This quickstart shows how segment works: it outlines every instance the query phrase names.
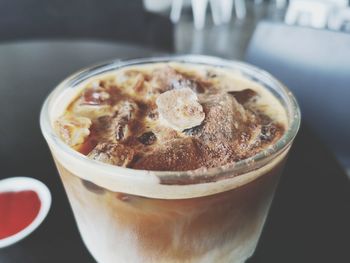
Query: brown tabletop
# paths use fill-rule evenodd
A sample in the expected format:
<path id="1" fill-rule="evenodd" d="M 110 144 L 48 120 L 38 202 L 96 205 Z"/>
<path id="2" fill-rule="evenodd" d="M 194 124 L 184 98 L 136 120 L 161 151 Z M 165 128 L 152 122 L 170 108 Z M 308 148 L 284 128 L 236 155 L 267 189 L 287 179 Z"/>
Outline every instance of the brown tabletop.
<path id="1" fill-rule="evenodd" d="M 9 247 L 0 250 L 0 259 L 1 263 L 94 262 L 81 240 L 70 208 L 47 146 L 41 134 L 39 126 L 39 112 L 44 99 L 57 83 L 74 71 L 97 62 L 114 58 L 128 58 L 155 55 L 155 51 L 129 45 L 83 41 L 48 41 L 44 42 L 28 42 L 0 44 L 0 55 L 0 179 L 17 176 L 27 176 L 39 179 L 50 188 L 53 199 L 51 210 L 42 225 L 27 238 Z M 249 263 L 265 262 L 270 263 L 332 262 L 336 263 L 350 262 L 349 252 L 350 236 L 350 201 L 348 181 L 345 174 L 331 153 L 304 124 L 291 152 L 270 213 L 255 255 L 250 259 Z"/>

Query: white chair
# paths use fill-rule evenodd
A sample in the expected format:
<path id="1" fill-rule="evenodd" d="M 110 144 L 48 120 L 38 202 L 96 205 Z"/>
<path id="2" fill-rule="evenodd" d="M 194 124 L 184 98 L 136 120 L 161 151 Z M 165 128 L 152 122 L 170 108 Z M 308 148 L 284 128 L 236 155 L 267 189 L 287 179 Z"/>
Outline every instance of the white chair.
<path id="1" fill-rule="evenodd" d="M 206 13 L 208 4 L 210 4 L 211 11 L 213 19 L 215 25 L 219 25 L 221 24 L 230 22 L 232 15 L 232 11 L 234 6 L 237 19 L 241 19 L 245 18 L 246 14 L 246 9 L 245 0 L 191 0 L 192 10 L 193 10 L 194 24 L 196 29 L 203 29 L 205 24 Z M 184 2 L 183 0 L 173 0 L 171 9 L 170 18 L 173 23 L 177 23 L 181 17 L 181 13 Z"/>
<path id="2" fill-rule="evenodd" d="M 333 11 L 329 18 L 328 23 L 328 28 L 339 31 L 350 31 L 350 27 L 349 29 L 350 23 L 350 8 L 347 8 L 343 9 L 338 9 Z"/>
<path id="3" fill-rule="evenodd" d="M 308 26 L 316 28 L 326 28 L 328 24 L 328 20 L 330 16 L 334 9 L 347 6 L 347 0 L 290 0 L 289 6 L 286 13 L 285 19 L 285 23 L 291 25 L 295 25 Z"/>

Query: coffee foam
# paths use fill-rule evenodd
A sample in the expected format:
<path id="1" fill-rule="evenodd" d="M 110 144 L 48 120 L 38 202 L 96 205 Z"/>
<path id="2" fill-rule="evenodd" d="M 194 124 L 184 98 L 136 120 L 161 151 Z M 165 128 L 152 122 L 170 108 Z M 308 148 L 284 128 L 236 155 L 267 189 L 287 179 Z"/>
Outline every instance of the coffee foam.
<path id="1" fill-rule="evenodd" d="M 260 168 L 241 175 L 225 179 L 220 179 L 214 182 L 185 185 L 167 185 L 161 184 L 160 177 L 164 177 L 166 173 L 125 168 L 101 163 L 90 159 L 68 147 L 57 147 L 47 138 L 52 152 L 56 160 L 62 164 L 67 169 L 77 176 L 81 178 L 92 182 L 111 191 L 120 192 L 155 198 L 172 199 L 192 198 L 209 195 L 230 190 L 250 182 L 270 171 L 283 160 L 288 151 L 289 146 L 279 155 Z M 213 69 L 217 72 L 227 75 L 231 84 L 238 89 L 230 89 L 230 91 L 235 90 L 252 89 L 261 95 L 256 104 L 266 105 L 266 113 L 274 119 L 287 126 L 287 115 L 282 105 L 274 96 L 274 95 L 261 85 L 244 77 L 240 72 L 222 68 L 190 64 L 170 63 L 172 67 L 185 71 L 194 69 L 199 72 L 209 69 Z M 166 65 L 163 63 L 156 63 L 154 64 L 124 67 L 126 68 L 113 71 L 95 76 L 84 81 L 74 88 L 67 88 L 61 91 L 59 87 L 53 94 L 49 106 L 49 118 L 53 127 L 55 120 L 63 114 L 70 103 L 77 97 L 87 84 L 95 82 L 97 80 L 112 77 L 122 70 L 136 69 L 150 72 L 156 67 Z M 223 168 L 221 173 L 228 173 Z M 202 173 L 208 173 L 204 169 Z M 62 83 L 61 87 L 67 83 Z M 192 176 L 196 176 L 195 172 Z M 170 173 L 173 175 L 177 173 Z"/>

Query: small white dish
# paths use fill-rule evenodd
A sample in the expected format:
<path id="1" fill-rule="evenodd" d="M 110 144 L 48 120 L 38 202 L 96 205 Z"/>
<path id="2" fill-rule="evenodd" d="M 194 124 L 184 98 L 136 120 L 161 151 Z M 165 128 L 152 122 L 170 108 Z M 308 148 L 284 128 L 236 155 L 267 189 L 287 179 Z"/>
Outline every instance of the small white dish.
<path id="1" fill-rule="evenodd" d="M 41 202 L 40 209 L 36 217 L 29 225 L 19 232 L 13 235 L 3 239 L 0 239 L 0 249 L 11 245 L 25 238 L 31 233 L 40 225 L 47 215 L 51 205 L 51 195 L 49 190 L 46 185 L 39 181 L 33 178 L 25 177 L 15 177 L 11 178 L 0 180 L 0 193 L 9 192 L 14 192 L 30 190 L 36 192 Z"/>

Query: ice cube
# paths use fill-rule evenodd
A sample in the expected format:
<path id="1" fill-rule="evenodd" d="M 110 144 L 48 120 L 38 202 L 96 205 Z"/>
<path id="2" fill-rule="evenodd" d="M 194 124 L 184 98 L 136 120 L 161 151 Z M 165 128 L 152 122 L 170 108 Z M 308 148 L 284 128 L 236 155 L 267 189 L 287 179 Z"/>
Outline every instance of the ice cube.
<path id="1" fill-rule="evenodd" d="M 73 104 L 72 108 L 72 112 L 76 115 L 86 117 L 94 120 L 101 116 L 111 114 L 111 105 L 110 94 L 103 88 L 99 87 L 97 88 L 90 88 L 84 91 L 82 96 Z"/>
<path id="2" fill-rule="evenodd" d="M 238 135 L 239 130 L 243 128 L 243 124 L 247 121 L 250 116 L 250 114 L 244 109 L 242 105 L 238 103 L 234 97 L 228 94 L 217 94 L 210 96 L 202 103 L 206 116 L 202 124 L 196 129 L 195 134 L 205 142 L 209 144 L 214 141 L 231 141 L 235 139 Z"/>
<path id="3" fill-rule="evenodd" d="M 140 72 L 136 70 L 127 70 L 117 73 L 115 80 L 115 84 L 120 88 L 127 92 L 135 91 L 136 92 L 142 92 L 144 88 L 143 86 L 145 78 L 144 77 L 143 73 Z"/>
<path id="4" fill-rule="evenodd" d="M 192 137 L 197 138 L 200 143 L 198 145 L 199 150 L 204 162 L 207 167 L 216 167 L 233 161 L 237 159 L 238 154 L 236 151 L 240 146 L 240 142 L 242 131 L 246 130 L 248 125 L 250 125 L 250 121 L 253 117 L 252 113 L 244 109 L 242 105 L 238 103 L 232 95 L 224 93 L 212 95 L 207 97 L 202 103 L 206 116 L 202 124 L 196 127 L 184 131 L 185 134 Z"/>
<path id="5" fill-rule="evenodd" d="M 188 137 L 190 138 L 181 138 L 169 141 L 165 143 L 154 149 L 151 153 L 147 154 L 139 159 L 133 166 L 133 168 L 139 169 L 164 171 L 169 170 L 178 171 L 193 170 L 201 167 L 201 156 L 197 146 L 197 143 L 195 139 Z"/>
<path id="6" fill-rule="evenodd" d="M 202 93 L 204 90 L 200 83 L 194 79 L 177 72 L 176 70 L 169 66 L 165 66 L 154 70 L 152 73 L 152 77 L 151 84 L 153 88 L 157 90 L 161 93 L 174 89 L 189 88 L 197 93 Z"/>
<path id="7" fill-rule="evenodd" d="M 85 138 L 90 134 L 90 130 L 89 129 L 91 125 L 91 121 L 89 118 L 70 115 L 66 115 L 61 117 L 55 122 L 55 127 L 57 131 L 60 136 L 67 144 L 71 146 L 75 146 L 80 144 L 84 142 Z"/>
<path id="8" fill-rule="evenodd" d="M 158 68 L 153 71 L 152 74 L 151 84 L 153 88 L 157 89 L 161 93 L 166 91 L 169 90 L 173 89 L 173 83 L 179 82 L 180 76 L 173 68 L 169 66 L 165 66 L 165 67 Z"/>
<path id="9" fill-rule="evenodd" d="M 113 109 L 116 113 L 118 118 L 127 121 L 131 121 L 129 120 L 134 119 L 136 114 L 138 110 L 138 106 L 135 101 L 129 100 L 125 100 L 123 101 L 122 101 L 113 107 Z"/>
<path id="10" fill-rule="evenodd" d="M 134 155 L 134 151 L 130 148 L 121 144 L 115 143 L 99 143 L 88 155 L 89 158 L 106 163 L 125 167 L 132 161 Z"/>
<path id="11" fill-rule="evenodd" d="M 125 141 L 131 134 L 130 127 L 130 123 L 135 117 L 137 110 L 138 112 L 138 107 L 136 103 L 132 101 L 122 101 L 113 108 L 115 112 L 115 116 L 102 116 L 97 119 L 96 124 L 96 129 L 101 135 L 104 141 L 116 142 Z"/>
<path id="12" fill-rule="evenodd" d="M 170 90 L 163 93 L 158 96 L 156 102 L 161 119 L 165 125 L 179 131 L 182 131 L 198 125 L 204 120 L 205 116 L 202 105 L 198 103 L 198 99 L 195 93 L 191 89 L 187 88 L 182 88 L 180 89 Z"/>
<path id="13" fill-rule="evenodd" d="M 82 97 L 81 104 L 90 105 L 99 105 L 108 103 L 110 98 L 110 94 L 104 89 L 100 87 L 96 88 L 89 88 L 84 91 Z"/>
<path id="14" fill-rule="evenodd" d="M 92 120 L 94 120 L 102 116 L 104 116 L 112 114 L 111 110 L 111 106 L 106 104 L 99 105 L 95 105 L 85 104 L 77 102 L 77 103 L 73 105 L 72 110 L 72 112 L 78 116 L 81 116 L 86 117 Z"/>

